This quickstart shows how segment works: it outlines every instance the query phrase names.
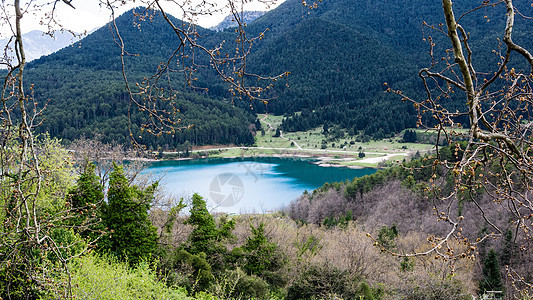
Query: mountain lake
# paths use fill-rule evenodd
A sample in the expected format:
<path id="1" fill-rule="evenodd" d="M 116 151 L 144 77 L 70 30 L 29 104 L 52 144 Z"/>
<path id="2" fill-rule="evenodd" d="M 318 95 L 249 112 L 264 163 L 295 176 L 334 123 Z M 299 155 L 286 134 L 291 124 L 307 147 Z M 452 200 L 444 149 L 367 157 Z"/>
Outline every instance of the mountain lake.
<path id="1" fill-rule="evenodd" d="M 182 197 L 186 199 L 196 193 L 200 194 L 206 201 L 208 208 L 211 212 L 240 213 L 269 213 L 287 205 L 306 191 L 310 192 L 328 182 L 339 182 L 374 173 L 376 170 L 371 168 L 355 169 L 343 167 L 323 167 L 313 164 L 314 160 L 305 158 L 257 157 L 255 158 L 215 158 L 154 162 L 143 173 L 152 175 L 155 179 L 160 179 L 160 185 L 165 193 L 178 198 Z"/>

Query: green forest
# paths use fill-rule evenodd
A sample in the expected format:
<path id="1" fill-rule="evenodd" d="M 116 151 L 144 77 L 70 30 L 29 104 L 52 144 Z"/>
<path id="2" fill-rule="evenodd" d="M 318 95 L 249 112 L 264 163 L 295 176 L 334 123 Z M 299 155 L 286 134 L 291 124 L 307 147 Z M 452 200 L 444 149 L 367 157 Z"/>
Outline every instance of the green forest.
<path id="1" fill-rule="evenodd" d="M 83 136 L 91 137 L 96 133 L 106 137 L 106 141 L 129 142 L 130 133 L 145 139 L 145 145 L 175 149 L 186 141 L 196 145 L 220 144 L 253 145 L 248 128 L 257 112 L 267 112 L 288 117 L 282 126 L 285 131 L 305 131 L 328 123 L 377 139 L 381 139 L 415 126 L 417 121 L 417 111 L 410 103 L 399 101 L 399 97 L 387 91 L 389 87 L 417 98 L 422 98 L 423 88 L 416 72 L 432 61 L 426 37 L 431 36 L 435 52 L 445 50 L 445 36 L 433 33 L 421 23 L 436 25 L 443 22 L 442 15 L 433 13 L 440 10 L 438 2 L 412 1 L 408 5 L 397 1 L 379 3 L 330 1 L 302 16 L 300 1 L 290 0 L 247 26 L 248 35 L 258 35 L 268 27 L 263 39 L 253 44 L 248 65 L 249 72 L 263 76 L 291 72 L 287 78 L 277 82 L 267 93 L 267 103 L 232 96 L 227 86 L 209 66 L 209 58 L 202 52 L 184 52 L 185 57 L 194 53 L 195 63 L 185 60 L 180 63 L 196 69 L 194 84 L 187 83 L 190 78 L 184 72 L 171 72 L 162 88 L 168 91 L 179 91 L 170 106 L 179 113 L 167 116 L 176 122 L 180 121 L 178 133 L 155 140 L 139 130 L 147 120 L 130 101 L 124 82 L 120 58 L 120 49 L 113 40 L 113 29 L 110 25 L 103 27 L 71 46 L 28 64 L 26 80 L 36 88 L 33 96 L 40 107 L 46 105 L 38 131 L 46 132 L 67 142 Z M 150 12 L 151 17 L 143 20 L 133 14 L 143 10 L 137 8 L 117 18 L 116 23 L 129 55 L 125 56 L 126 73 L 132 83 L 148 84 L 160 65 L 174 52 L 173 33 L 160 15 Z M 500 28 L 504 25 L 500 6 L 490 10 L 476 11 L 464 23 L 471 31 L 474 49 L 481 54 L 477 56 L 477 67 L 485 73 L 496 61 L 496 56 L 490 54 Z M 198 42 L 209 48 L 236 37 L 231 28 L 218 33 L 198 27 Z M 528 44 L 531 40 L 521 29 L 522 23 L 517 23 L 515 40 Z M 431 126 L 436 124 L 432 117 L 424 114 L 423 123 Z M 460 100 L 452 97 L 451 109 L 460 109 Z M 220 50 L 230 52 L 231 43 L 225 43 Z M 466 4 L 458 3 L 459 10 L 467 10 Z M 158 109 L 172 109 L 162 104 Z M 176 56 L 171 62 L 180 64 Z M 294 115 L 301 110 L 308 113 Z"/>

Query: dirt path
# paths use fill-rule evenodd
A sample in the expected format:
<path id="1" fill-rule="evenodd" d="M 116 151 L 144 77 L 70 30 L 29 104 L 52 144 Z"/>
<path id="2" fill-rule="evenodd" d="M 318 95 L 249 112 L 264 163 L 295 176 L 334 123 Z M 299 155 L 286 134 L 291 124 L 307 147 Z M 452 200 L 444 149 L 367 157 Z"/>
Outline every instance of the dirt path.
<path id="1" fill-rule="evenodd" d="M 296 150 L 304 150 L 296 141 L 291 139 L 284 136 L 283 137 L 283 133 L 280 129 L 280 138 L 282 138 L 293 143 L 297 148 Z M 265 115 L 260 121 L 266 124 L 267 124 L 270 129 L 275 130 L 272 125 L 265 120 L 268 116 L 266 113 Z"/>
<path id="2" fill-rule="evenodd" d="M 278 150 L 290 152 L 290 151 L 303 152 L 297 154 L 306 155 L 311 155 L 322 154 L 327 157 L 341 154 L 350 156 L 352 160 L 360 163 L 375 164 L 388 160 L 395 156 L 402 156 L 407 157 L 412 151 L 379 152 L 367 152 L 368 154 L 375 155 L 380 155 L 377 157 L 368 157 L 360 159 L 358 156 L 360 151 L 335 150 L 325 149 L 317 149 L 315 148 L 311 149 L 303 148 L 295 141 L 284 136 L 280 129 L 280 137 L 293 143 L 295 147 L 288 148 L 274 147 L 255 147 L 239 146 L 233 147 L 227 146 L 211 147 L 205 146 L 199 149 L 192 150 L 191 152 L 206 152 L 216 150 L 245 149 L 244 150 L 262 149 L 260 150 Z M 275 131 L 276 130 L 271 123 L 267 122 L 266 119 L 269 115 L 265 115 L 259 120 L 268 126 L 269 130 Z"/>
<path id="3" fill-rule="evenodd" d="M 376 153 L 372 152 L 372 154 L 384 154 L 383 156 L 377 157 L 370 157 L 357 160 L 357 162 L 364 163 L 379 163 L 387 160 L 395 156 L 403 156 L 407 157 L 409 154 L 408 152 L 388 153 Z"/>

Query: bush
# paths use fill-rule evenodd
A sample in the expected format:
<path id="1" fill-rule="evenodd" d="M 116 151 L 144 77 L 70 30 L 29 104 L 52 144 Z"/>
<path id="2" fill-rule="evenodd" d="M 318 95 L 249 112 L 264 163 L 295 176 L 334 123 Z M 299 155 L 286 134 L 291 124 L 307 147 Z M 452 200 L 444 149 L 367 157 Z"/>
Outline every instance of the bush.
<path id="1" fill-rule="evenodd" d="M 226 274 L 226 295 L 232 298 L 241 299 L 268 299 L 269 291 L 269 285 L 262 279 L 257 276 L 253 275 L 247 275 L 243 270 L 239 269 L 228 271 Z"/>
<path id="2" fill-rule="evenodd" d="M 190 291 L 197 290 L 206 290 L 212 282 L 214 278 L 211 271 L 211 267 L 207 260 L 205 253 L 192 254 L 182 249 L 175 250 L 175 252 L 169 266 L 166 267 L 170 272 L 168 280 L 170 284 L 183 285 Z"/>
<path id="3" fill-rule="evenodd" d="M 402 282 L 396 287 L 396 297 L 400 299 L 426 299 L 443 300 L 454 299 L 461 300 L 472 299 L 472 297 L 467 291 L 463 283 L 458 279 L 446 274 L 426 272 L 414 271 L 412 272 L 405 272 Z"/>
<path id="4" fill-rule="evenodd" d="M 332 294 L 338 295 L 344 298 L 353 299 L 358 293 L 358 283 L 353 276 L 346 271 L 342 271 L 333 267 L 312 265 L 307 270 L 303 271 L 299 277 L 295 281 L 288 289 L 287 294 L 287 300 L 311 299 L 315 297 L 319 299 L 324 298 Z"/>
<path id="5" fill-rule="evenodd" d="M 93 255 L 88 255 L 75 260 L 71 264 L 72 288 L 73 298 L 80 299 L 119 299 L 123 300 L 134 299 L 193 299 L 188 297 L 186 291 L 181 288 L 175 289 L 167 287 L 164 282 L 158 281 L 155 272 L 151 270 L 147 263 L 142 262 L 134 268 L 129 268 L 128 264 L 118 261 L 114 258 L 105 256 Z M 61 295 L 56 295 L 58 299 Z"/>

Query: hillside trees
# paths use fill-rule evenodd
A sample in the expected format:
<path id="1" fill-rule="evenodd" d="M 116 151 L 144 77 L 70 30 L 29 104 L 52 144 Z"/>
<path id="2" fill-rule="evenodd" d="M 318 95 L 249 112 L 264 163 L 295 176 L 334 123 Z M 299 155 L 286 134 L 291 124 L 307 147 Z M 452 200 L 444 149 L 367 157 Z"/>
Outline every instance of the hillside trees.
<path id="1" fill-rule="evenodd" d="M 428 25 L 447 38 L 449 48 L 441 59 L 437 54 L 436 38 L 428 37 L 432 65 L 419 71 L 419 75 L 425 87 L 426 95 L 421 102 L 403 95 L 401 91 L 394 91 L 408 101 L 412 101 L 420 116 L 431 115 L 439 122 L 432 128 L 452 145 L 458 137 L 467 139 L 468 143 L 456 162 L 444 159 L 437 144 L 437 159 L 433 169 L 445 170 L 445 174 L 452 178 L 453 189 L 442 189 L 443 185 L 433 182 L 431 186 L 434 209 L 440 220 L 449 225 L 449 231 L 443 236 L 431 238 L 431 248 L 423 254 L 434 253 L 437 258 L 451 259 L 472 255 L 479 243 L 489 237 L 502 238 L 507 226 L 512 226 L 519 237 L 513 240 L 531 240 L 533 204 L 531 198 L 533 175 L 531 128 L 532 81 L 533 56 L 520 42 L 520 35 L 526 23 L 530 22 L 531 8 L 529 4 L 513 0 L 493 1 L 484 1 L 477 6 L 459 11 L 450 0 L 442 0 L 442 6 L 446 26 Z M 505 23 L 498 40 L 494 40 L 492 54 L 497 62 L 489 69 L 479 69 L 476 59 L 487 54 L 477 53 L 478 46 L 472 42 L 474 37 L 469 28 L 462 26 L 466 19 L 479 17 L 483 11 L 487 20 L 488 11 L 494 11 L 498 18 L 505 18 Z M 463 201 L 473 203 L 490 229 L 478 239 L 467 239 L 459 233 L 466 222 L 460 208 Z M 493 210 L 505 208 L 510 214 L 510 221 L 506 224 L 490 218 L 486 207 L 479 204 L 481 190 L 494 200 Z M 531 286 L 524 281 L 531 280 L 518 276 L 514 269 L 510 267 L 506 271 L 519 290 Z M 463 106 L 459 108 L 450 106 L 449 100 L 455 93 L 463 97 Z M 467 244 L 470 250 L 457 252 L 451 241 Z"/>
<path id="2" fill-rule="evenodd" d="M 41 296 L 43 287 L 60 290 L 64 296 L 70 296 L 70 282 L 55 282 L 54 274 L 61 272 L 69 275 L 68 261 L 86 250 L 80 240 L 75 237 L 71 227 L 65 225 L 65 221 L 71 214 L 70 208 L 65 208 L 64 193 L 66 189 L 56 189 L 63 181 L 65 174 L 71 174 L 67 154 L 55 147 L 58 143 L 49 140 L 44 144 L 35 137 L 33 130 L 38 124 L 36 118 L 41 112 L 34 101 L 32 85 L 26 85 L 24 81 L 26 59 L 22 37 L 21 19 L 26 12 L 26 7 L 19 1 L 13 1 L 12 5 L 2 2 L 2 21 L 10 25 L 15 58 L 10 60 L 5 52 L 2 63 L 8 69 L 4 71 L 3 83 L 1 91 L 0 126 L 0 208 L 0 285 L 2 298 L 35 298 Z"/>
<path id="3" fill-rule="evenodd" d="M 184 127 L 179 125 L 180 119 L 176 117 L 179 110 L 174 104 L 174 99 L 179 96 L 180 87 L 184 83 L 193 90 L 206 90 L 208 89 L 196 86 L 198 68 L 208 65 L 213 69 L 220 79 L 228 84 L 231 96 L 239 99 L 244 98 L 252 100 L 268 101 L 265 93 L 273 86 L 273 82 L 287 75 L 286 72 L 271 76 L 261 76 L 247 71 L 246 61 L 255 43 L 264 36 L 264 31 L 256 37 L 249 37 L 244 30 L 245 24 L 243 20 L 243 6 L 237 1 L 229 0 L 225 4 L 236 21 L 237 28 L 232 38 L 235 42 L 235 46 L 226 46 L 224 41 L 204 45 L 196 25 L 196 16 L 213 14 L 222 10 L 220 4 L 215 1 L 204 1 L 199 5 L 187 1 L 166 3 L 157 1 L 139 1 L 147 7 L 136 14 L 140 27 L 142 22 L 157 17 L 163 18 L 167 23 L 169 31 L 173 34 L 176 44 L 171 55 L 167 57 L 158 65 L 155 73 L 135 85 L 131 84 L 127 72 L 130 66 L 128 60 L 129 52 L 127 43 L 122 39 L 116 22 L 112 23 L 113 32 L 118 37 L 117 44 L 121 51 L 120 55 L 123 75 L 130 102 L 132 108 L 145 112 L 147 116 L 140 126 L 141 132 L 147 132 L 159 136 L 164 133 L 174 135 Z M 173 19 L 168 13 L 171 9 L 179 10 L 183 21 Z M 125 1 L 115 1 L 108 6 L 114 15 L 114 4 L 119 6 Z M 130 130 L 130 136 L 133 142 L 138 145 L 137 138 Z M 181 81 L 175 82 L 177 76 L 181 77 Z M 167 5 L 174 5 L 170 9 Z"/>

